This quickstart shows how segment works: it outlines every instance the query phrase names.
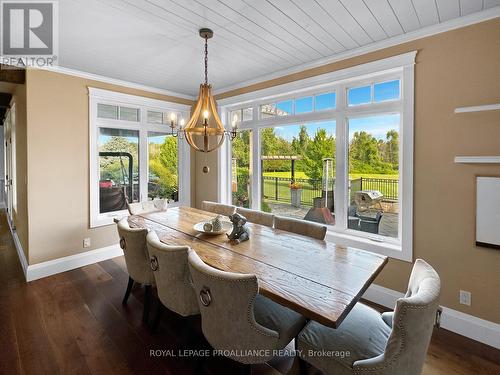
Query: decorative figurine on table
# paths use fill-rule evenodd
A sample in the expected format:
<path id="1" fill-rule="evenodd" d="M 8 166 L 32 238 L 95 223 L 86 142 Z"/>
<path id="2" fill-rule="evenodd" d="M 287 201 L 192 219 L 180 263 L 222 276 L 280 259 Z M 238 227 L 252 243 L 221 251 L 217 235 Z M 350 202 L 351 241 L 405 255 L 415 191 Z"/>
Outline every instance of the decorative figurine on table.
<path id="1" fill-rule="evenodd" d="M 219 214 L 214 220 L 213 218 L 212 225 L 213 229 L 211 229 L 215 232 L 218 232 L 222 230 L 222 226 L 221 217 Z"/>
<path id="2" fill-rule="evenodd" d="M 222 227 L 221 216 L 219 215 L 213 219 L 209 221 L 204 223 L 203 228 L 205 231 L 206 232 L 218 232 L 222 230 Z"/>
<path id="3" fill-rule="evenodd" d="M 245 217 L 237 213 L 235 213 L 231 215 L 230 214 L 229 218 L 233 225 L 233 228 L 230 234 L 227 234 L 228 238 L 233 242 L 237 244 L 244 241 L 248 240 L 250 232 L 246 224 L 247 220 Z"/>

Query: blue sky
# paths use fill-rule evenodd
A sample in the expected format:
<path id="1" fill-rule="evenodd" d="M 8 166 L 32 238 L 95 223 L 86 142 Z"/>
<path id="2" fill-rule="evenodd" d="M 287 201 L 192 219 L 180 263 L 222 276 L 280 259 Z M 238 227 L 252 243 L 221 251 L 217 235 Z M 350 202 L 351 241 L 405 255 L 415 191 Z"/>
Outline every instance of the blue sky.
<path id="1" fill-rule="evenodd" d="M 392 114 L 388 115 L 351 119 L 349 122 L 349 138 L 351 139 L 355 131 L 366 131 L 376 138 L 385 140 L 387 132 L 392 129 L 399 130 L 399 114 Z M 312 138 L 318 129 L 323 128 L 327 130 L 327 134 L 335 136 L 336 125 L 335 121 L 324 121 L 326 122 L 321 122 L 305 124 L 309 135 Z M 276 134 L 290 141 L 292 140 L 294 136 L 298 136 L 300 128 L 300 124 L 294 124 L 290 125 L 274 127 Z"/>

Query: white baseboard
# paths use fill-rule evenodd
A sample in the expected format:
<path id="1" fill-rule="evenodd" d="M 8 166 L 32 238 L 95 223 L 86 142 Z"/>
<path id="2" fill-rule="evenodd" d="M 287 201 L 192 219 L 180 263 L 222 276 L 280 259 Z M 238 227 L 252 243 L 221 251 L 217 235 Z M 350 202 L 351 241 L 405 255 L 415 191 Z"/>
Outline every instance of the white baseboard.
<path id="1" fill-rule="evenodd" d="M 28 282 L 81 267 L 91 264 L 97 263 L 106 260 L 123 255 L 123 251 L 118 244 L 113 245 L 81 253 L 31 265 L 28 265 L 26 276 Z"/>
<path id="2" fill-rule="evenodd" d="M 500 324 L 478 318 L 474 316 L 460 312 L 451 308 L 443 307 L 441 318 L 441 327 L 450 331 L 494 347 L 500 350 Z M 372 284 L 364 294 L 362 298 L 386 307 L 393 309 L 397 299 L 403 296 L 403 293 L 374 284 Z"/>
<path id="3" fill-rule="evenodd" d="M 7 220 L 9 227 L 10 231 L 12 235 L 15 246 L 23 271 L 25 278 L 26 279 L 27 279 L 27 275 L 28 263 L 24 253 L 23 249 L 16 231 L 13 228 L 13 226 L 10 219 L 8 215 L 7 216 Z"/>
<path id="4" fill-rule="evenodd" d="M 60 258 L 31 265 L 29 265 L 25 256 L 23 249 L 16 231 L 12 229 L 12 224 L 9 219 L 7 219 L 9 226 L 23 271 L 27 282 L 35 280 L 67 271 L 113 258 L 123 255 L 123 251 L 118 244 L 113 245 Z"/>

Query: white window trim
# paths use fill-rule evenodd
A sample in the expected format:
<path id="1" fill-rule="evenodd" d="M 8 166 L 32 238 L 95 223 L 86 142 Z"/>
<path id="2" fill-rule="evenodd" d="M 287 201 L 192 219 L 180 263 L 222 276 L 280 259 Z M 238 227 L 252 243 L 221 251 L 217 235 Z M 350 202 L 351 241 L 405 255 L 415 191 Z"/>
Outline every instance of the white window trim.
<path id="1" fill-rule="evenodd" d="M 128 215 L 128 211 L 124 210 L 99 214 L 99 191 L 98 140 L 100 127 L 135 130 L 139 131 L 139 148 L 140 152 L 139 163 L 139 179 L 140 201 L 148 200 L 147 190 L 148 182 L 147 133 L 151 131 L 163 132 L 167 133 L 171 130 L 167 124 L 147 124 L 147 110 L 182 113 L 186 120 L 190 113 L 190 106 L 181 104 L 111 91 L 96 88 L 88 87 L 89 97 L 89 150 L 90 174 L 89 178 L 90 188 L 90 228 L 113 224 L 114 219 Z M 171 204 L 171 206 L 184 205 L 190 205 L 190 148 L 186 141 L 179 140 L 178 145 L 179 201 Z M 97 117 L 97 107 L 98 103 L 139 108 L 139 122 L 135 122 L 123 120 L 103 119 Z"/>
<path id="2" fill-rule="evenodd" d="M 414 111 L 414 67 L 417 50 L 407 53 L 368 63 L 240 95 L 219 100 L 218 104 L 223 122 L 227 126 L 227 115 L 233 110 L 244 107 L 254 107 L 253 121 L 242 122 L 240 129 L 253 130 L 252 134 L 253 150 L 259 152 L 252 152 L 252 176 L 260 176 L 260 144 L 259 130 L 266 127 L 299 122 L 315 122 L 323 120 L 336 120 L 337 137 L 336 160 L 346 160 L 347 148 L 347 118 L 391 112 L 401 112 L 400 141 L 400 166 L 399 184 L 401 217 L 398 230 L 400 237 L 398 241 L 385 238 L 383 243 L 378 236 L 356 233 L 347 229 L 345 203 L 336 208 L 337 225 L 327 233 L 327 239 L 340 245 L 356 247 L 379 253 L 394 258 L 411 262 L 413 258 L 413 165 Z M 259 119 L 258 112 L 260 104 L 285 100 L 291 98 L 323 93 L 328 90 L 336 92 L 337 105 L 335 109 L 306 113 L 298 115 Z M 365 83 L 388 81 L 394 79 L 401 79 L 400 90 L 401 99 L 397 101 L 387 101 L 349 107 L 338 104 L 346 102 L 346 87 L 361 86 Z M 218 177 L 220 189 L 218 198 L 220 202 L 231 203 L 231 163 L 226 162 L 231 158 L 230 142 L 225 142 L 219 151 Z M 347 163 L 337 163 L 336 175 L 338 180 L 346 182 L 335 187 L 335 201 L 347 201 Z M 260 178 L 252 178 L 252 187 L 251 196 L 253 209 L 260 209 L 256 206 L 260 200 Z"/>

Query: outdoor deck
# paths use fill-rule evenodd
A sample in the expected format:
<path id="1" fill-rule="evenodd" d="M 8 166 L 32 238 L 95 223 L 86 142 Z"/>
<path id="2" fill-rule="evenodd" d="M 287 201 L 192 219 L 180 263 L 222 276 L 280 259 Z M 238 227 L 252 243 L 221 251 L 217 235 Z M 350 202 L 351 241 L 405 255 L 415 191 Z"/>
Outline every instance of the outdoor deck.
<path id="1" fill-rule="evenodd" d="M 301 208 L 294 207 L 289 204 L 285 203 L 267 202 L 273 214 L 288 217 L 303 219 L 307 213 L 311 207 L 299 207 Z M 396 238 L 398 237 L 398 213 L 389 212 L 385 211 L 380 223 L 379 232 L 380 235 Z"/>

